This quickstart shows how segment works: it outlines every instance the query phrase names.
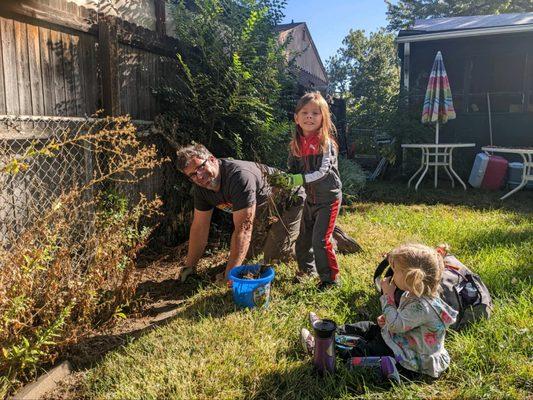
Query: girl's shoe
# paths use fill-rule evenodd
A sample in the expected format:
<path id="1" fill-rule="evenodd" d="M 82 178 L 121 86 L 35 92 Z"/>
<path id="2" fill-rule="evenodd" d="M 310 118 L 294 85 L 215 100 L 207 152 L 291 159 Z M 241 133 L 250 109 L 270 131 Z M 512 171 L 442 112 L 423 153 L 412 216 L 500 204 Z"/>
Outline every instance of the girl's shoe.
<path id="1" fill-rule="evenodd" d="M 301 330 L 300 339 L 302 347 L 305 353 L 311 355 L 313 354 L 315 346 L 315 340 L 313 336 L 307 329 L 303 328 Z"/>
<path id="2" fill-rule="evenodd" d="M 309 272 L 298 270 L 296 273 L 294 280 L 294 283 L 301 283 L 306 281 L 309 279 L 313 278 L 318 277 L 317 273 L 313 271 L 309 271 Z"/>
<path id="3" fill-rule="evenodd" d="M 317 315 L 317 314 L 313 312 L 309 312 L 309 316 L 308 316 L 311 326 L 314 326 L 314 323 L 320 319 Z"/>
<path id="4" fill-rule="evenodd" d="M 340 287 L 340 281 L 323 281 L 318 283 L 317 290 L 320 292 L 325 291 L 330 289 Z"/>

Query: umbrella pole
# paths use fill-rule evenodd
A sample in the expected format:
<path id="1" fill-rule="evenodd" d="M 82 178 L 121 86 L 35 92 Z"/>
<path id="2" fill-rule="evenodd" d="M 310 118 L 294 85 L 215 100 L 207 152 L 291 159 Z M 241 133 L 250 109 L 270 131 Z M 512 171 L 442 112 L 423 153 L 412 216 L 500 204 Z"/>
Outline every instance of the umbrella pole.
<path id="1" fill-rule="evenodd" d="M 435 164 L 434 183 L 434 187 L 437 188 L 438 174 L 438 163 L 439 157 L 438 155 L 439 151 L 437 147 L 435 150 Z M 436 144 L 440 143 L 439 142 L 439 122 L 437 119 L 436 126 Z"/>

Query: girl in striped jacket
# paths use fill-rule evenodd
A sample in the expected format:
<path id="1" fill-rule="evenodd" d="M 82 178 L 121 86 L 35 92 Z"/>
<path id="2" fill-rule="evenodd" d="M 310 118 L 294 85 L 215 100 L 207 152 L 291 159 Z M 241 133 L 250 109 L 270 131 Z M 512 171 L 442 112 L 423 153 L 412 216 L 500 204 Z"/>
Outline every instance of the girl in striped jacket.
<path id="1" fill-rule="evenodd" d="M 298 102 L 294 116 L 296 127 L 294 136 L 290 144 L 290 152 L 288 164 L 289 170 L 289 180 L 292 186 L 304 185 L 306 196 L 299 238 L 296 243 L 296 255 L 298 263 L 300 276 L 305 274 L 318 275 L 320 279 L 319 289 L 324 289 L 338 283 L 339 268 L 331 240 L 332 235 L 342 198 L 342 186 L 338 169 L 338 148 L 334 138 L 336 130 L 332 122 L 329 108 L 327 103 L 320 92 L 312 92 L 304 95 Z"/>

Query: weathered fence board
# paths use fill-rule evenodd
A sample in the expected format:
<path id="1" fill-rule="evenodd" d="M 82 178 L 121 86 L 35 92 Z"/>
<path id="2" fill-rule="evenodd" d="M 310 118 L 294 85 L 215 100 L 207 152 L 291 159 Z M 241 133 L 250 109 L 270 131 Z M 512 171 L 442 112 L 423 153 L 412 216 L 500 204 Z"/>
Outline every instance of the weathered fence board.
<path id="1" fill-rule="evenodd" d="M 130 114 L 133 119 L 153 120 L 162 108 L 153 92 L 161 85 L 173 84 L 176 74 L 176 53 L 180 51 L 180 41 L 166 36 L 164 0 L 141 0 L 149 6 L 152 1 L 155 9 L 129 16 L 129 22 L 108 15 L 100 14 L 93 9 L 81 7 L 69 0 L 0 0 L 0 114 L 4 121 L 10 121 L 11 116 L 31 115 L 40 117 L 26 121 L 23 116 L 16 121 L 20 129 L 0 128 L 0 169 L 14 154 L 20 155 L 37 141 L 44 143 L 52 138 L 58 123 L 54 118 L 65 116 L 61 123 L 69 119 L 78 124 L 77 117 L 90 116 L 102 109 L 108 114 Z M 20 232 L 24 226 L 21 222 L 30 219 L 32 207 L 46 204 L 72 183 L 89 179 L 94 166 L 90 149 L 83 149 L 82 153 L 71 152 L 43 162 L 37 160 L 25 174 L 6 181 L 5 174 L 0 173 L 0 237 L 7 233 L 1 229 L 5 221 L 12 221 Z M 131 197 L 138 197 L 141 192 L 153 199 L 157 194 L 164 195 L 171 190 L 175 176 L 172 167 L 168 165 L 142 182 L 121 188 Z M 169 155 L 172 151 L 161 137 L 150 136 L 143 139 L 150 144 L 155 144 L 162 154 Z M 123 2 L 123 7 L 133 7 L 130 2 Z"/>
<path id="2" fill-rule="evenodd" d="M 65 115 L 67 116 L 76 115 L 76 105 L 75 90 L 74 69 L 72 57 L 71 41 L 70 38 L 72 36 L 65 33 L 62 33 L 61 36 L 63 55 L 62 53 L 64 71 L 65 89 Z"/>
<path id="3" fill-rule="evenodd" d="M 84 89 L 84 85 L 82 81 L 80 71 L 81 71 L 80 60 L 80 37 L 75 35 L 70 35 L 70 44 L 72 61 L 73 93 L 75 100 L 75 111 L 76 115 L 83 115 L 86 111 L 86 105 L 82 94 Z"/>
<path id="4" fill-rule="evenodd" d="M 0 65 L 0 91 L 4 96 L 0 100 L 0 113 L 19 115 L 80 116 L 91 115 L 100 107 L 112 114 L 127 113 L 136 118 L 151 119 L 160 111 L 152 90 L 162 82 L 161 72 L 166 71 L 179 48 L 179 41 L 165 35 L 165 14 L 161 0 L 153 0 L 157 14 L 157 32 L 126 21 L 107 16 L 99 17 L 95 10 L 79 6 L 67 0 L 23 0 L 19 2 L 8 0 L 0 5 L 0 34 L 1 38 Z M 113 40 L 118 41 L 120 55 L 114 59 L 108 59 L 114 54 Z M 99 59 L 95 48 L 98 44 Z M 100 29 L 108 29 L 101 35 Z M 116 92 L 112 90 L 115 86 L 119 88 Z M 115 109 L 111 112 L 110 103 Z"/>
<path id="5" fill-rule="evenodd" d="M 28 54 L 30 77 L 32 112 L 33 115 L 44 115 L 44 103 L 42 70 L 40 52 L 40 43 L 39 30 L 38 26 L 27 24 L 28 50 Z"/>
<path id="6" fill-rule="evenodd" d="M 4 66 L 3 57 L 3 52 L 0 48 L 0 113 L 6 114 L 5 113 L 7 112 L 6 107 L 6 102 L 4 81 L 3 76 L 4 78 L 4 69 L 3 64 Z M 1 16 L 0 18 L 0 46 L 3 48 L 2 42 L 3 44 L 2 26 L 3 24 Z"/>
<path id="7" fill-rule="evenodd" d="M 81 87 L 85 105 L 85 109 L 81 116 L 85 113 L 89 116 L 93 115 L 101 106 L 99 103 L 99 92 L 101 85 L 97 72 L 96 49 L 96 40 L 93 36 L 81 33 L 79 42 L 80 70 L 80 81 L 83 87 Z"/>
<path id="8" fill-rule="evenodd" d="M 63 47 L 61 39 L 61 35 L 59 31 L 50 30 L 50 40 L 48 43 L 50 54 L 51 65 L 53 80 L 54 102 L 52 106 L 53 108 L 53 115 L 65 115 L 65 104 L 66 100 L 65 93 L 64 70 L 63 65 Z"/>
<path id="9" fill-rule="evenodd" d="M 39 26 L 40 51 L 41 65 L 41 71 L 43 91 L 44 115 L 54 115 L 55 105 L 56 102 L 53 81 L 53 68 L 51 56 L 51 41 L 50 30 Z"/>
<path id="10" fill-rule="evenodd" d="M 20 114 L 18 88 L 18 78 L 16 74 L 16 53 L 14 27 L 14 21 L 9 19 L 1 18 L 0 25 L 2 33 L 2 50 L 3 58 L 5 90 L 6 106 L 6 110 L 7 114 Z"/>
<path id="11" fill-rule="evenodd" d="M 14 20 L 15 41 L 16 73 L 15 75 L 7 75 L 17 77 L 19 99 L 20 113 L 27 115 L 32 113 L 31 90 L 29 71 L 28 52 L 26 24 Z"/>

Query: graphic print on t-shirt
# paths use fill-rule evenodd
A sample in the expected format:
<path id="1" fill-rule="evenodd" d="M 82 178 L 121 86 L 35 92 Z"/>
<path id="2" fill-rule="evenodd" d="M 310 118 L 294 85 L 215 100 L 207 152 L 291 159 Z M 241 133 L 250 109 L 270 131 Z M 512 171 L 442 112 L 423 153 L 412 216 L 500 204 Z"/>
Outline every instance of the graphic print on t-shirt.
<path id="1" fill-rule="evenodd" d="M 221 203 L 216 206 L 219 209 L 225 212 L 232 213 L 233 209 L 233 204 L 229 202 L 225 202 L 227 203 Z"/>

